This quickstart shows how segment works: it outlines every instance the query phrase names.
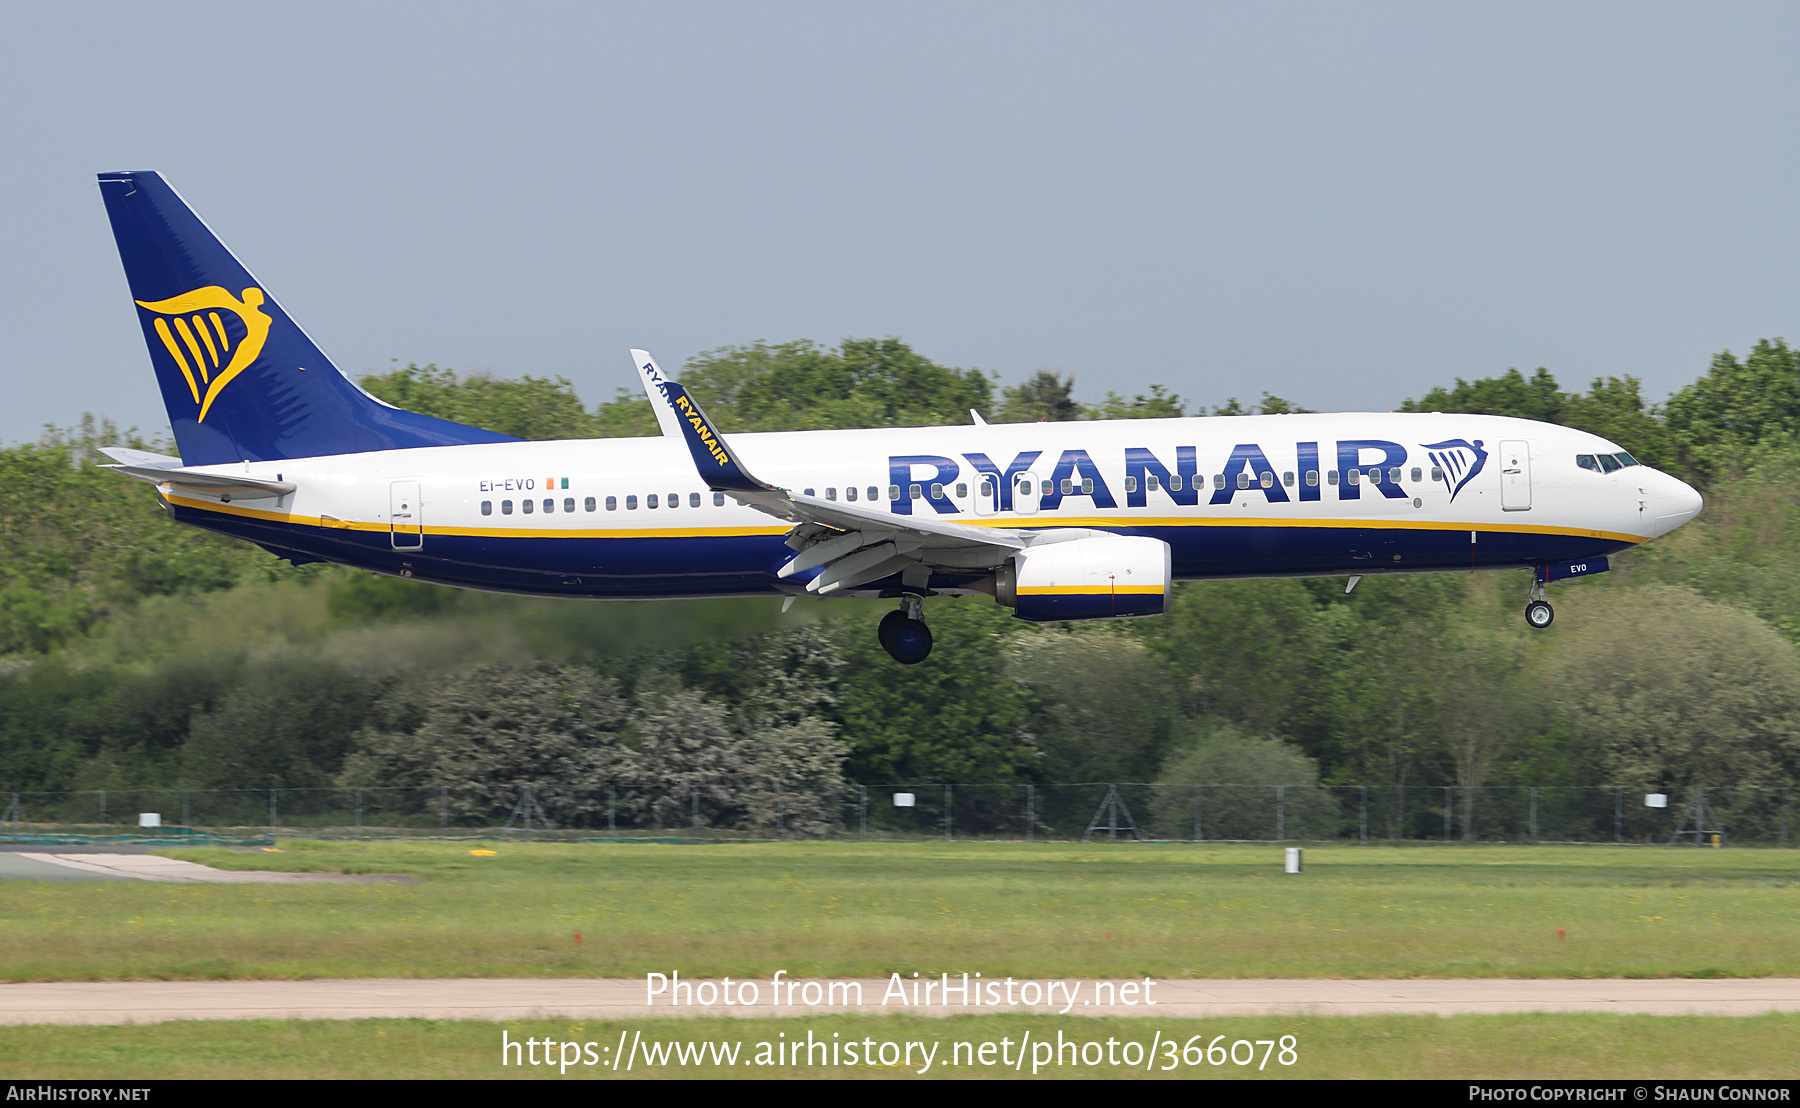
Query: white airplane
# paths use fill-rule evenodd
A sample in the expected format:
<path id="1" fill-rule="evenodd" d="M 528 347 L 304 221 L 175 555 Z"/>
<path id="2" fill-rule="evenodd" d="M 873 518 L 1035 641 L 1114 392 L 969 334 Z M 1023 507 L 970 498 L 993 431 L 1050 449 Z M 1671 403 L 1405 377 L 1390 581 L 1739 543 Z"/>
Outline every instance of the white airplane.
<path id="1" fill-rule="evenodd" d="M 926 597 L 987 594 L 1031 622 L 1125 618 L 1165 613 L 1175 579 L 1347 576 L 1349 590 L 1366 574 L 1531 569 L 1527 622 L 1550 626 L 1547 583 L 1607 571 L 1607 555 L 1669 532 L 1700 512 L 1699 493 L 1594 434 L 1529 420 L 1456 414 L 1323 414 L 987 425 L 976 412 L 967 426 L 720 435 L 697 400 L 641 350 L 631 354 L 659 422 L 661 437 L 532 442 L 403 411 L 370 396 L 341 373 L 157 173 L 123 171 L 98 178 L 181 457 L 112 448 L 116 471 L 152 483 L 170 517 L 253 542 L 297 564 L 320 560 L 441 585 L 542 596 L 619 599 L 774 595 L 897 599 L 878 634 L 898 662 L 922 662 L 932 645 L 921 611 Z"/>

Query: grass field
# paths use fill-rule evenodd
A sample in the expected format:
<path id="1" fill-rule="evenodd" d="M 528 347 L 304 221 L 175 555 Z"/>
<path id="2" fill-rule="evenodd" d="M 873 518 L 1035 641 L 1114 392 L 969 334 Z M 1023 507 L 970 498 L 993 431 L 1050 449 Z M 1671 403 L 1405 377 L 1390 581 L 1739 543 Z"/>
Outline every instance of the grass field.
<path id="1" fill-rule="evenodd" d="M 1038 1076 L 1228 1078 L 1800 1078 L 1800 1015 L 1724 1018 L 1560 1014 L 1520 1016 L 1269 1017 L 1211 1021 L 1144 1019 L 1061 1020 L 1052 1016 L 993 1015 L 937 1019 L 901 1016 L 848 1016 L 777 1020 L 520 1021 L 501 1023 L 414 1020 L 189 1022 L 124 1027 L 0 1026 L 0 1079 L 259 1078 L 468 1078 L 811 1077 L 930 1078 L 1030 1076 L 1033 1053 L 1017 1071 L 999 1059 L 1016 1060 L 1020 1042 L 1095 1044 L 1082 1065 L 1079 1045 L 1061 1067 L 1044 1063 Z M 596 1044 L 592 1056 L 606 1065 L 621 1042 L 637 1046 L 629 1069 L 582 1064 L 579 1048 L 565 1076 L 558 1066 L 500 1065 L 502 1029 L 512 1038 Z M 806 1039 L 809 1030 L 817 1042 L 876 1041 L 877 1065 L 837 1065 L 754 1065 L 760 1046 Z M 660 1065 L 644 1063 L 643 1044 L 739 1043 L 738 1064 Z M 1248 1044 L 1294 1036 L 1291 1066 L 1270 1048 L 1239 1049 L 1250 1064 L 1207 1064 L 1203 1049 L 1222 1034 L 1221 1052 L 1241 1038 Z M 919 1043 L 910 1064 L 880 1065 L 881 1042 L 897 1043 L 888 1056 L 900 1060 L 905 1042 Z M 1195 1050 L 1172 1071 L 1167 1041 Z M 982 1065 L 979 1043 L 995 1043 Z M 1113 1064 L 1101 1052 L 1110 1038 Z M 972 1043 L 958 1055 L 954 1043 Z"/>
<path id="2" fill-rule="evenodd" d="M 1314 847 L 1303 875 L 1283 875 L 1279 847 L 1246 845 L 886 844 L 785 843 L 718 845 L 485 843 L 494 856 L 472 856 L 470 844 L 434 842 L 285 843 L 279 853 L 173 851 L 176 856 L 227 867 L 415 873 L 426 880 L 412 885 L 179 885 L 115 882 L 8 882 L 0 887 L 0 977 L 10 980 L 374 976 L 627 976 L 678 969 L 686 976 L 873 975 L 975 971 L 1024 977 L 1491 976 L 1744 976 L 1800 974 L 1800 851 L 1518 846 Z"/>

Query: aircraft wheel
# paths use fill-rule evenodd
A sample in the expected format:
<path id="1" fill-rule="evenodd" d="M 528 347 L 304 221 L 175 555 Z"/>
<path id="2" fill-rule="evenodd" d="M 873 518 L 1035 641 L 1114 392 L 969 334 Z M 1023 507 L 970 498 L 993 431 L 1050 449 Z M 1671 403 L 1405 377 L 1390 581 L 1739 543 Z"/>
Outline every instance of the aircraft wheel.
<path id="1" fill-rule="evenodd" d="M 878 640 L 884 649 L 893 652 L 892 644 L 894 636 L 901 624 L 907 622 L 907 616 L 903 610 L 897 609 L 886 614 L 879 623 L 877 632 Z"/>
<path id="2" fill-rule="evenodd" d="M 1525 611 L 1526 621 L 1533 629 L 1543 629 L 1548 627 L 1552 624 L 1554 617 L 1553 607 L 1546 601 L 1536 600 L 1528 604 Z"/>
<path id="3" fill-rule="evenodd" d="M 916 664 L 925 660 L 932 650 L 933 640 L 927 625 L 921 621 L 906 618 L 900 613 L 894 613 L 903 617 L 895 624 L 892 634 L 885 638 L 882 644 L 891 657 L 902 664 Z"/>

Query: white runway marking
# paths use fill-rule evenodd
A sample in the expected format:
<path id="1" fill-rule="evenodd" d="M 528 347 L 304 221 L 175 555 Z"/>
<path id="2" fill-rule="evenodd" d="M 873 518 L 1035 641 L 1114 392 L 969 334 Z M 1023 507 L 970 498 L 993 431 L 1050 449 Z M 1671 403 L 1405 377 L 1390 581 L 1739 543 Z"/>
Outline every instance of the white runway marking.
<path id="1" fill-rule="evenodd" d="M 69 854 L 17 852 L 19 857 L 101 876 L 160 882 L 187 883 L 272 883 L 276 884 L 327 883 L 409 882 L 416 879 L 400 875 L 353 875 L 221 870 L 195 863 L 145 854 L 114 854 L 92 853 Z"/>
<path id="2" fill-rule="evenodd" d="M 863 1005 L 774 1005 L 765 980 L 760 1005 L 646 1006 L 642 979 L 364 979 L 293 981 L 56 982 L 0 985 L 0 1024 L 45 1023 L 103 1024 L 146 1023 L 185 1019 L 307 1019 L 408 1018 L 505 1020 L 527 1018 L 622 1019 L 684 1015 L 731 1016 L 798 1016 L 841 1012 L 906 1013 L 936 1016 L 1028 1011 L 1054 1014 L 1063 1006 L 880 1005 L 886 980 L 863 980 Z M 1065 1015 L 1212 1018 L 1261 1015 L 1487 1014 L 1537 1012 L 1587 1012 L 1739 1016 L 1800 1011 L 1800 977 L 1714 980 L 1415 979 L 1411 980 L 1158 980 L 1153 991 L 1156 1005 L 1074 1005 Z M 1093 997 L 1092 981 L 1082 981 L 1076 997 Z"/>

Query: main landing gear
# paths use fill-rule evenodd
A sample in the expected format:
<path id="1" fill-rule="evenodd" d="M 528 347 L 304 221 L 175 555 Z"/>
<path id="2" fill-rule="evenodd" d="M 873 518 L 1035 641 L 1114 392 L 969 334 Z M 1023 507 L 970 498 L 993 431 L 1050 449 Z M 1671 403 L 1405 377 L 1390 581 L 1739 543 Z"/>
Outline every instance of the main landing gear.
<path id="1" fill-rule="evenodd" d="M 1537 571 L 1534 571 L 1534 580 L 1528 592 L 1528 603 L 1525 609 L 1525 618 L 1530 627 L 1540 630 L 1549 627 L 1554 619 L 1554 611 L 1549 602 L 1544 598 L 1545 594 L 1544 582 L 1537 576 Z"/>
<path id="2" fill-rule="evenodd" d="M 915 595 L 905 595 L 901 601 L 901 607 L 884 617 L 878 626 L 878 638 L 884 649 L 898 662 L 908 665 L 920 663 L 931 653 L 933 642 L 929 629 L 922 619 L 922 598 Z"/>

